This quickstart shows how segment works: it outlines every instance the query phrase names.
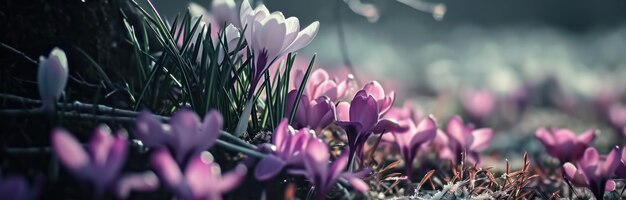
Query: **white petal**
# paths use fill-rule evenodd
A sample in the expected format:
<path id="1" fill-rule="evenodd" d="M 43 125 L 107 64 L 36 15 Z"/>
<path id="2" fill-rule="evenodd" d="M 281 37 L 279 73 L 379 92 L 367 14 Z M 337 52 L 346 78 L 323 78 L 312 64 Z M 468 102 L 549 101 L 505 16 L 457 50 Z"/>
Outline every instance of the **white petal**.
<path id="1" fill-rule="evenodd" d="M 296 38 L 300 30 L 298 18 L 294 17 L 290 17 L 285 20 L 286 30 L 286 35 L 283 44 L 282 49 L 286 49 Z"/>
<path id="2" fill-rule="evenodd" d="M 284 21 L 284 16 L 279 12 L 273 13 L 267 18 L 261 22 L 262 26 L 263 26 L 262 30 L 258 30 L 259 40 L 255 42 L 259 45 L 259 49 L 263 49 L 267 50 L 267 54 L 270 61 L 278 56 L 282 49 L 282 45 L 285 38 L 286 28 Z"/>
<path id="3" fill-rule="evenodd" d="M 311 24 L 301 31 L 299 32 L 297 37 L 291 45 L 283 51 L 284 53 L 293 52 L 298 50 L 304 47 L 309 44 L 316 35 L 318 31 L 319 27 L 319 23 L 320 22 L 316 21 Z"/>

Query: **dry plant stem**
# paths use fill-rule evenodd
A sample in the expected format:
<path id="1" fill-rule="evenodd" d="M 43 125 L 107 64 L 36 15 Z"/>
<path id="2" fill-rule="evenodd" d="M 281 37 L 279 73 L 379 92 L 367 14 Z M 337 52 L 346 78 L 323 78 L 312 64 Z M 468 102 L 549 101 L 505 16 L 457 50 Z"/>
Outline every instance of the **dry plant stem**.
<path id="1" fill-rule="evenodd" d="M 57 108 L 70 111 L 59 112 L 59 114 L 66 117 L 97 120 L 100 121 L 111 121 L 132 123 L 136 121 L 135 117 L 141 114 L 138 112 L 110 107 L 107 106 L 83 103 L 77 101 L 73 103 L 57 103 Z M 44 114 L 43 110 L 36 108 L 31 109 L 6 109 L 0 110 L 0 115 L 14 116 L 25 115 L 35 115 Z M 41 104 L 40 100 L 31 99 L 13 95 L 0 93 L 0 98 L 16 102 L 20 102 L 23 104 Z M 221 136 L 227 139 L 237 143 L 237 144 L 249 149 L 256 149 L 256 146 L 248 143 L 224 131 L 221 131 Z M 101 115 L 89 113 L 81 113 L 75 111 L 95 111 L 107 114 L 122 115 L 122 116 Z M 168 121 L 170 117 L 152 114 L 157 118 L 163 121 Z"/>
<path id="2" fill-rule="evenodd" d="M 0 42 L 0 46 L 1 46 L 15 53 L 20 55 L 27 60 L 35 64 L 37 64 L 37 61 L 31 58 L 24 53 L 2 42 Z"/>

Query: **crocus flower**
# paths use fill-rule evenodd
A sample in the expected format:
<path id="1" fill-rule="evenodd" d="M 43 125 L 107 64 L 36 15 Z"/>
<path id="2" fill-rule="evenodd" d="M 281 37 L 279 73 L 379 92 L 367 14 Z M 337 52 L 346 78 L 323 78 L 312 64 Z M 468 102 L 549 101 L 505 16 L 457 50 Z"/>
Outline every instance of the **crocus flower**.
<path id="1" fill-rule="evenodd" d="M 4 176 L 0 171 L 0 196 L 2 199 L 17 200 L 26 200 L 35 199 L 39 193 L 40 187 L 40 180 L 35 183 L 34 187 L 30 187 L 27 181 L 24 177 L 13 175 Z"/>
<path id="2" fill-rule="evenodd" d="M 620 162 L 616 170 L 616 174 L 619 178 L 626 179 L 626 148 L 623 148 L 622 151 Z"/>
<path id="3" fill-rule="evenodd" d="M 287 120 L 283 119 L 274 131 L 272 138 L 273 145 L 266 149 L 270 150 L 269 154 L 260 161 L 255 169 L 255 177 L 260 180 L 267 180 L 275 176 L 286 168 L 292 167 L 295 168 L 300 168 L 300 170 L 304 167 L 303 160 L 303 155 L 310 138 L 314 138 L 308 129 L 304 128 L 296 131 L 289 125 Z"/>
<path id="4" fill-rule="evenodd" d="M 608 179 L 613 175 L 620 162 L 621 152 L 618 147 L 614 147 L 604 160 L 602 159 L 595 148 L 590 147 L 585 150 L 583 157 L 575 165 L 569 162 L 565 163 L 563 167 L 566 177 L 575 185 L 579 187 L 586 187 L 590 189 L 597 199 L 603 199 L 604 191 L 613 191 L 615 188 L 615 182 Z"/>
<path id="5" fill-rule="evenodd" d="M 488 90 L 476 90 L 472 91 L 468 91 L 464 93 L 461 97 L 461 102 L 464 108 L 470 116 L 476 119 L 481 120 L 488 116 L 492 112 L 494 108 L 496 103 L 496 99 L 492 93 Z"/>
<path id="6" fill-rule="evenodd" d="M 413 165 L 413 161 L 416 156 L 418 149 L 425 143 L 430 141 L 435 138 L 437 132 L 437 128 L 435 120 L 431 117 L 427 117 L 422 120 L 416 125 L 412 119 L 408 118 L 402 120 L 398 122 L 401 126 L 409 127 L 406 131 L 397 131 L 391 132 L 395 138 L 396 143 L 400 149 L 400 153 L 403 157 L 405 162 L 406 174 L 410 181 L 412 177 Z"/>
<path id="7" fill-rule="evenodd" d="M 55 155 L 59 158 L 60 162 L 78 179 L 85 182 L 91 183 L 94 189 L 94 198 L 100 198 L 105 190 L 111 190 L 118 191 L 117 195 L 120 199 L 126 197 L 131 190 L 146 191 L 155 190 L 159 183 L 154 179 L 150 179 L 149 174 L 145 176 L 135 175 L 120 175 L 121 170 L 126 160 L 127 152 L 127 140 L 124 134 L 111 135 L 110 129 L 105 125 L 100 125 L 94 132 L 91 140 L 87 146 L 87 151 L 85 151 L 80 143 L 67 131 L 59 128 L 54 130 L 52 134 L 52 144 Z M 134 184 L 118 184 L 122 182 L 134 182 Z"/>
<path id="8" fill-rule="evenodd" d="M 536 131 L 535 135 L 538 140 L 542 143 L 546 150 L 549 155 L 553 157 L 558 159 L 561 163 L 570 162 L 576 161 L 582 157 L 584 152 L 593 142 L 596 136 L 595 130 L 591 129 L 586 131 L 577 137 L 572 131 L 565 129 L 558 129 L 548 130 L 544 128 L 541 128 Z"/>
<path id="9" fill-rule="evenodd" d="M 363 86 L 363 92 L 364 90 L 367 94 L 372 96 L 377 102 L 379 115 L 384 115 L 392 106 L 395 99 L 395 95 L 394 91 L 392 91 L 387 94 L 385 94 L 385 92 L 382 86 L 377 81 L 373 81 L 368 83 Z"/>
<path id="10" fill-rule="evenodd" d="M 173 159 L 168 151 L 164 149 L 159 149 L 151 156 L 151 163 L 155 171 L 166 187 L 170 189 L 179 199 L 206 199 L 217 200 L 221 199 L 223 193 L 230 191 L 239 185 L 245 176 L 247 170 L 245 166 L 239 165 L 233 170 L 222 176 L 219 165 L 213 162 L 213 158 L 210 153 L 206 152 L 193 155 L 189 163 L 185 169 L 184 174 L 179 166 Z"/>
<path id="11" fill-rule="evenodd" d="M 617 130 L 622 130 L 625 126 L 626 128 L 626 106 L 624 106 L 620 104 L 614 104 L 609 107 L 608 114 L 609 121 L 612 126 Z"/>
<path id="12" fill-rule="evenodd" d="M 331 190 L 333 186 L 339 178 L 344 178 L 349 181 L 349 182 L 354 189 L 361 192 L 367 192 L 368 188 L 367 184 L 360 179 L 370 171 L 368 170 L 364 170 L 356 173 L 342 172 L 348 163 L 348 156 L 344 153 L 339 157 L 329 166 L 330 153 L 326 144 L 318 139 L 311 139 L 306 149 L 305 157 L 306 177 L 314 184 L 317 195 L 317 199 L 325 199 L 325 195 Z"/>
<path id="13" fill-rule="evenodd" d="M 206 114 L 203 121 L 200 121 L 199 116 L 192 111 L 184 109 L 180 109 L 174 113 L 170 119 L 169 124 L 161 124 L 150 112 L 142 112 L 137 119 L 135 135 L 145 146 L 154 148 L 163 147 L 167 147 L 175 156 L 177 162 L 182 164 L 189 156 L 197 154 L 208 149 L 217 141 L 223 126 L 223 119 L 220 113 L 214 110 Z"/>
<path id="14" fill-rule="evenodd" d="M 304 94 L 308 96 L 309 100 L 313 100 L 319 97 L 324 96 L 328 97 L 332 102 L 347 98 L 349 94 L 353 85 L 355 85 L 353 76 L 349 75 L 344 79 L 331 79 L 327 71 L 323 69 L 319 68 L 312 72 L 311 73 L 305 87 Z M 293 87 L 298 89 L 304 76 L 305 70 L 298 69 L 295 73 L 294 77 Z"/>
<path id="15" fill-rule="evenodd" d="M 57 101 L 60 97 L 64 90 L 68 79 L 68 63 L 65 52 L 57 47 L 55 47 L 50 53 L 48 57 L 40 56 L 37 80 L 39 91 L 42 101 L 42 108 L 47 111 L 52 111 L 54 108 Z"/>
<path id="16" fill-rule="evenodd" d="M 253 53 L 254 58 L 252 71 L 251 88 L 255 88 L 262 75 L 269 66 L 277 59 L 290 52 L 296 51 L 308 45 L 316 35 L 319 27 L 319 22 L 314 22 L 307 27 L 301 30 L 298 18 L 294 17 L 285 18 L 281 12 L 274 12 L 270 14 L 269 10 L 262 4 L 253 10 L 248 0 L 244 0 L 241 5 L 240 14 L 241 26 L 246 28 L 244 36 Z"/>
<path id="17" fill-rule="evenodd" d="M 232 24 L 237 28 L 241 28 L 241 23 L 239 18 L 239 14 L 237 11 L 237 7 L 236 3 L 232 0 L 212 0 L 211 13 L 215 20 L 217 26 L 221 26 L 225 23 L 227 24 L 225 25 Z"/>
<path id="18" fill-rule="evenodd" d="M 355 154 L 360 155 L 363 145 L 367 140 L 371 134 L 383 133 L 393 131 L 401 131 L 407 128 L 401 127 L 396 123 L 387 119 L 380 119 L 379 108 L 379 104 L 375 98 L 364 90 L 360 90 L 354 97 L 351 103 L 342 102 L 337 105 L 337 110 L 338 120 L 337 124 L 345 130 L 348 140 L 350 155 L 350 163 Z"/>
<path id="19" fill-rule="evenodd" d="M 314 100 L 309 101 L 307 95 L 302 95 L 299 102 L 294 118 L 292 125 L 297 129 L 303 128 L 307 127 L 318 131 L 326 127 L 332 123 L 336 120 L 336 112 L 334 103 L 326 96 L 321 96 Z M 287 102 L 285 110 L 285 116 L 288 117 L 290 116 L 295 103 L 298 92 L 297 90 L 293 90 L 288 93 Z"/>
<path id="20" fill-rule="evenodd" d="M 446 132 L 440 132 L 445 135 L 440 134 L 440 138 L 447 140 L 447 145 L 450 151 L 453 155 L 454 160 L 451 161 L 455 163 L 459 161 L 459 157 L 464 151 L 467 153 L 466 158 L 468 162 L 478 165 L 480 162 L 480 156 L 479 152 L 487 148 L 494 132 L 489 128 L 483 128 L 474 130 L 471 126 L 465 124 L 459 116 L 454 116 L 448 121 L 446 128 Z"/>

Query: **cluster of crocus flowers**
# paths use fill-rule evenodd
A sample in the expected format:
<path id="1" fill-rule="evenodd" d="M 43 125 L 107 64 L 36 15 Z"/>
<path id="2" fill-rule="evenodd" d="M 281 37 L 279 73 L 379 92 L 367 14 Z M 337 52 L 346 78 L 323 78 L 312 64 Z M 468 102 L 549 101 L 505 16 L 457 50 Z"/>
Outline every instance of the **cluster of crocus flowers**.
<path id="1" fill-rule="evenodd" d="M 192 111 L 184 109 L 180 109 L 174 113 L 170 119 L 168 124 L 163 124 L 149 112 L 142 112 L 137 119 L 135 132 L 135 137 L 141 141 L 145 146 L 153 148 L 166 148 L 170 150 L 178 163 L 184 163 L 190 157 L 208 149 L 217 141 L 223 126 L 223 119 L 220 113 L 214 110 L 207 113 L 202 121 L 196 113 Z"/>
<path id="2" fill-rule="evenodd" d="M 609 154 L 602 158 L 594 147 L 590 147 L 585 150 L 581 159 L 577 161 L 575 165 L 569 162 L 565 163 L 563 167 L 567 179 L 575 185 L 579 187 L 588 187 L 597 199 L 603 199 L 604 191 L 611 191 L 615 190 L 616 184 L 613 180 L 609 180 L 621 163 L 622 152 L 620 151 L 618 147 L 614 147 Z"/>
<path id="3" fill-rule="evenodd" d="M 63 92 L 67 83 L 68 75 L 69 71 L 67 58 L 65 52 L 59 48 L 55 47 L 50 53 L 48 57 L 40 56 L 38 69 L 37 80 L 39 91 L 42 101 L 42 108 L 47 111 L 52 111 L 55 107 L 57 101 Z"/>
<path id="4" fill-rule="evenodd" d="M 287 98 L 287 102 L 285 112 L 285 116 L 289 117 L 293 109 L 296 109 L 292 124 L 296 129 L 305 128 L 310 128 L 319 131 L 332 123 L 336 121 L 336 111 L 335 104 L 326 96 L 321 96 L 315 99 L 311 100 L 305 95 L 302 95 L 298 104 L 299 105 L 295 105 L 298 92 L 297 90 L 293 90 L 288 93 Z"/>
<path id="5" fill-rule="evenodd" d="M 314 184 L 317 197 L 316 199 L 325 199 L 325 195 L 330 191 L 339 178 L 344 178 L 350 183 L 351 187 L 357 191 L 363 192 L 367 192 L 369 188 L 367 185 L 361 178 L 370 171 L 366 169 L 356 173 L 346 172 L 342 172 L 348 164 L 348 156 L 344 153 L 340 156 L 329 166 L 330 155 L 329 150 L 326 144 L 320 140 L 314 138 L 307 146 L 304 154 L 305 172 L 305 176 Z"/>
<path id="6" fill-rule="evenodd" d="M 55 154 L 72 175 L 81 181 L 91 184 L 93 190 L 94 198 L 102 198 L 105 191 L 115 191 L 117 198 L 126 198 L 131 190 L 144 191 L 150 191 L 158 188 L 158 181 L 154 174 L 148 173 L 142 175 L 134 174 L 122 175 L 121 170 L 126 160 L 128 145 L 125 133 L 119 133 L 115 136 L 111 135 L 111 130 L 105 125 L 100 125 L 94 132 L 91 140 L 87 145 L 87 150 L 84 149 L 82 144 L 77 141 L 70 133 L 63 129 L 55 129 L 52 134 L 52 145 Z"/>
<path id="7" fill-rule="evenodd" d="M 351 163 L 354 155 L 360 155 L 364 144 L 371 135 L 395 131 L 402 131 L 407 128 L 399 126 L 395 121 L 384 119 L 380 119 L 385 112 L 389 110 L 394 99 L 392 91 L 389 95 L 385 95 L 383 90 L 377 82 L 373 82 L 365 85 L 363 89 L 358 91 L 350 103 L 344 102 L 340 102 L 337 106 L 338 124 L 346 132 L 350 154 L 349 159 Z"/>
<path id="8" fill-rule="evenodd" d="M 263 73 L 274 61 L 290 52 L 296 51 L 308 45 L 317 34 L 319 26 L 319 22 L 315 22 L 300 31 L 300 24 L 298 18 L 294 17 L 285 18 L 281 12 L 275 12 L 271 13 L 263 4 L 253 9 L 248 0 L 243 0 L 240 10 L 240 17 L 241 27 L 246 29 L 244 36 L 253 53 L 253 62 L 251 84 L 251 90 L 254 90 Z"/>
<path id="9" fill-rule="evenodd" d="M 573 132 L 567 129 L 555 129 L 549 130 L 545 128 L 539 128 L 535 134 L 536 138 L 542 143 L 546 150 L 549 155 L 553 157 L 558 159 L 562 164 L 568 162 L 572 162 L 576 161 L 582 157 L 585 151 L 593 142 L 596 136 L 596 131 L 592 129 L 586 131 L 577 137 Z"/>
<path id="10" fill-rule="evenodd" d="M 447 123 L 445 132 L 440 130 L 437 133 L 436 137 L 433 142 L 437 149 L 440 158 L 449 160 L 453 163 L 459 163 L 462 154 L 465 153 L 465 158 L 468 163 L 476 165 L 480 164 L 480 152 L 488 147 L 493 135 L 492 129 L 486 128 L 475 129 L 470 125 L 466 125 L 459 116 L 454 116 Z"/>
<path id="11" fill-rule="evenodd" d="M 267 180 L 277 175 L 286 168 L 290 168 L 291 171 L 302 171 L 304 166 L 303 161 L 303 156 L 309 142 L 312 140 L 316 139 L 313 132 L 306 128 L 300 129 L 296 131 L 289 125 L 287 120 L 283 119 L 274 131 L 272 138 L 272 143 L 265 147 L 265 150 L 269 151 L 267 155 L 258 163 L 254 173 L 255 177 L 260 180 Z"/>
<path id="12" fill-rule="evenodd" d="M 167 188 L 173 192 L 175 196 L 181 199 L 205 199 L 218 200 L 222 198 L 222 194 L 232 190 L 239 185 L 246 175 L 247 169 L 244 165 L 238 165 L 234 170 L 222 175 L 219 165 L 213 162 L 213 158 L 211 154 L 206 152 L 195 154 L 191 157 L 184 171 L 181 168 L 171 156 L 169 152 L 163 148 L 153 153 L 151 159 L 151 163 L 155 171 L 159 176 L 161 180 Z"/>

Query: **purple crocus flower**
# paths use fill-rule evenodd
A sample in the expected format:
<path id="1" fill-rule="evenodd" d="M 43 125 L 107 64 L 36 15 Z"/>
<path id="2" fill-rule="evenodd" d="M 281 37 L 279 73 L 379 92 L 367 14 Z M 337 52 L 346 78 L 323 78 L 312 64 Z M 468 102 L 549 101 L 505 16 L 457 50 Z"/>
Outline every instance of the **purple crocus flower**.
<path id="1" fill-rule="evenodd" d="M 458 162 L 460 156 L 464 151 L 467 153 L 466 158 L 468 162 L 477 165 L 480 163 L 480 156 L 479 152 L 487 148 L 493 135 L 493 131 L 489 128 L 483 128 L 474 130 L 474 128 L 465 124 L 459 116 L 453 116 L 447 124 L 445 135 L 438 136 L 447 140 L 447 145 L 454 160 L 451 161 L 454 163 Z"/>
<path id="2" fill-rule="evenodd" d="M 430 141 L 435 138 L 437 131 L 437 126 L 435 121 L 432 117 L 428 117 L 420 121 L 417 126 L 412 119 L 408 118 L 402 120 L 398 122 L 401 126 L 409 127 L 406 131 L 397 131 L 391 132 L 395 138 L 396 143 L 400 149 L 400 153 L 403 157 L 405 162 L 406 174 L 410 181 L 412 177 L 413 167 L 413 161 L 416 155 L 419 148 L 425 143 Z"/>
<path id="3" fill-rule="evenodd" d="M 303 128 L 307 127 L 318 131 L 326 127 L 332 123 L 336 120 L 336 112 L 334 103 L 326 96 L 321 96 L 314 100 L 309 101 L 307 95 L 302 95 L 299 102 L 293 121 L 292 125 L 297 129 Z M 291 113 L 295 103 L 298 92 L 297 90 L 293 90 L 288 93 L 285 114 L 286 117 L 289 117 Z"/>
<path id="4" fill-rule="evenodd" d="M 542 143 L 546 150 L 549 155 L 553 157 L 558 159 L 561 163 L 570 162 L 576 161 L 582 157 L 584 152 L 593 142 L 596 136 L 595 130 L 591 129 L 587 130 L 578 137 L 571 131 L 567 129 L 554 129 L 550 131 L 544 128 L 541 128 L 536 131 L 535 135 L 538 140 Z"/>
<path id="5" fill-rule="evenodd" d="M 310 130 L 305 128 L 296 131 L 289 125 L 287 120 L 283 119 L 274 131 L 272 139 L 273 145 L 266 149 L 270 151 L 270 153 L 260 161 L 255 169 L 255 177 L 260 180 L 267 180 L 275 176 L 288 167 L 297 168 L 301 168 L 295 170 L 300 170 L 304 167 L 303 160 L 303 152 L 305 151 L 310 139 L 314 137 Z"/>
<path id="6" fill-rule="evenodd" d="M 586 187 L 590 189 L 597 199 L 603 199 L 604 191 L 613 191 L 615 188 L 615 181 L 609 180 L 620 163 L 621 153 L 622 153 L 616 145 L 604 159 L 602 159 L 595 148 L 591 147 L 586 149 L 582 158 L 575 165 L 569 162 L 565 163 L 563 167 L 566 177 L 575 185 L 579 187 Z"/>
<path id="7" fill-rule="evenodd" d="M 155 171 L 164 184 L 168 188 L 180 199 L 206 199 L 217 200 L 221 199 L 222 194 L 232 190 L 239 185 L 245 176 L 247 170 L 245 166 L 239 165 L 233 170 L 222 176 L 219 165 L 213 162 L 213 158 L 210 153 L 206 152 L 193 155 L 183 174 L 183 172 L 177 163 L 173 159 L 168 151 L 164 149 L 159 149 L 151 156 L 151 163 Z"/>
<path id="8" fill-rule="evenodd" d="M 306 149 L 305 156 L 306 176 L 315 186 L 317 197 L 317 199 L 325 199 L 325 195 L 331 190 L 333 186 L 339 178 L 344 178 L 349 181 L 353 189 L 362 192 L 367 192 L 368 188 L 367 184 L 361 180 L 362 176 L 366 175 L 370 170 L 363 170 L 357 173 L 343 172 L 344 168 L 348 165 L 348 156 L 344 153 L 339 157 L 329 166 L 330 153 L 329 153 L 327 145 L 319 139 L 311 139 Z"/>
<path id="9" fill-rule="evenodd" d="M 59 128 L 54 130 L 52 134 L 52 144 L 54 152 L 57 156 L 62 164 L 78 179 L 82 181 L 91 183 L 94 189 L 94 197 L 99 199 L 106 190 L 113 190 L 118 191 L 117 195 L 120 199 L 126 197 L 131 190 L 146 191 L 154 190 L 158 184 L 157 179 L 150 179 L 149 174 L 145 176 L 133 175 L 126 175 L 120 176 L 121 169 L 126 160 L 127 152 L 127 140 L 125 134 L 111 135 L 110 129 L 105 125 L 100 125 L 94 132 L 91 140 L 87 146 L 87 151 L 85 151 L 81 144 L 67 131 Z M 118 184 L 121 182 L 135 182 L 135 184 Z"/>
<path id="10" fill-rule="evenodd" d="M 47 111 L 53 111 L 55 104 L 60 97 L 64 90 L 68 79 L 68 63 L 66 55 L 63 50 L 56 47 L 50 52 L 49 57 L 40 56 L 39 61 L 39 65 L 37 79 L 39 91 L 42 101 L 42 108 Z"/>
<path id="11" fill-rule="evenodd" d="M 40 191 L 41 179 L 38 179 L 34 186 L 35 187 L 30 187 L 27 181 L 24 177 L 13 175 L 4 176 L 0 171 L 0 196 L 2 199 L 15 200 L 26 200 L 35 199 L 38 195 Z"/>
<path id="12" fill-rule="evenodd" d="M 248 0 L 244 0 L 241 5 L 240 12 L 241 27 L 247 27 L 244 36 L 253 53 L 254 58 L 253 62 L 250 94 L 252 94 L 263 73 L 271 66 L 276 59 L 280 58 L 290 52 L 296 51 L 308 45 L 317 34 L 319 27 L 319 22 L 316 21 L 300 31 L 300 24 L 298 18 L 294 17 L 285 18 L 281 12 L 275 12 L 271 13 L 263 4 L 253 9 Z"/>
<path id="13" fill-rule="evenodd" d="M 392 91 L 387 94 L 385 94 L 385 92 L 382 86 L 377 81 L 373 81 L 364 85 L 362 90 L 366 92 L 366 94 L 371 95 L 376 101 L 378 105 L 378 111 L 379 115 L 383 116 L 392 106 L 395 100 L 395 95 L 394 91 Z"/>
<path id="14" fill-rule="evenodd" d="M 142 112 L 137 119 L 136 126 L 135 137 L 142 141 L 145 146 L 154 148 L 163 147 L 167 147 L 175 156 L 177 162 L 182 164 L 189 156 L 197 154 L 208 149 L 217 141 L 223 126 L 223 119 L 221 115 L 218 111 L 213 110 L 206 114 L 203 121 L 200 121 L 199 116 L 192 111 L 184 109 L 180 109 L 174 113 L 170 119 L 169 124 L 163 124 L 157 120 L 150 112 Z"/>
<path id="15" fill-rule="evenodd" d="M 623 148 L 622 151 L 620 162 L 618 165 L 618 167 L 616 170 L 616 174 L 619 178 L 626 179 L 626 148 Z"/>
<path id="16" fill-rule="evenodd" d="M 383 133 L 393 131 L 402 131 L 406 129 L 406 127 L 400 127 L 397 123 L 387 119 L 380 119 L 379 106 L 377 101 L 374 96 L 370 95 L 364 90 L 360 90 L 354 97 L 351 103 L 342 102 L 337 105 L 337 110 L 338 120 L 337 124 L 345 130 L 348 139 L 349 151 L 349 159 L 351 163 L 353 158 L 356 155 L 360 155 L 364 144 L 371 134 Z"/>

